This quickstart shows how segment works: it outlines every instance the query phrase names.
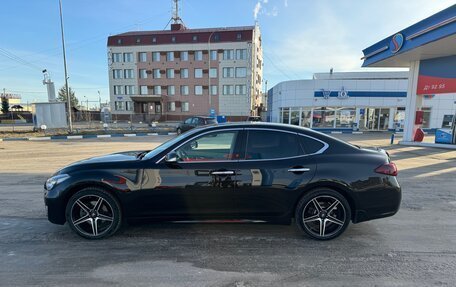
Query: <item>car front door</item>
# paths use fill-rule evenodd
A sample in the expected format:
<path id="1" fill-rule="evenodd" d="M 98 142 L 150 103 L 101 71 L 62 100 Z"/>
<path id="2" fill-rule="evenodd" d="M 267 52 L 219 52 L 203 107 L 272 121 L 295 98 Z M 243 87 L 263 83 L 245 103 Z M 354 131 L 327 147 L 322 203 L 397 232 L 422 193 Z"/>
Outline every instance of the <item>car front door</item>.
<path id="1" fill-rule="evenodd" d="M 302 190 L 315 174 L 316 164 L 312 156 L 305 156 L 297 133 L 285 131 L 262 129 L 245 129 L 245 153 L 239 162 L 236 179 L 236 195 L 234 199 L 240 216 L 247 218 L 287 217 L 294 211 L 293 207 Z"/>
<path id="2" fill-rule="evenodd" d="M 144 170 L 144 176 L 142 188 L 143 196 L 147 209 L 146 213 L 151 216 L 170 216 L 178 218 L 187 217 L 200 217 L 215 218 L 226 217 L 233 209 L 232 195 L 235 189 L 236 175 L 236 164 L 238 156 L 236 153 L 239 131 L 234 129 L 233 130 L 213 131 L 196 136 L 171 151 L 168 156 L 152 168 Z"/>

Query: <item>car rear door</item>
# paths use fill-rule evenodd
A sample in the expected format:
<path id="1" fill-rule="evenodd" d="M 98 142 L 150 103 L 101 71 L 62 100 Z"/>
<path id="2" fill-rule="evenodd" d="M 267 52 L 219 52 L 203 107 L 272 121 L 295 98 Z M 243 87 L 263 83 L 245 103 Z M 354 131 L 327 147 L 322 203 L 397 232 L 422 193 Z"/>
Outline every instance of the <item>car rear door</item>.
<path id="1" fill-rule="evenodd" d="M 240 217 L 288 217 L 293 211 L 294 205 L 302 190 L 313 177 L 316 171 L 316 162 L 312 156 L 306 156 L 301 146 L 297 133 L 287 131 L 256 128 L 247 128 L 245 132 L 245 152 L 238 164 L 236 180 L 236 194 L 234 200 Z"/>

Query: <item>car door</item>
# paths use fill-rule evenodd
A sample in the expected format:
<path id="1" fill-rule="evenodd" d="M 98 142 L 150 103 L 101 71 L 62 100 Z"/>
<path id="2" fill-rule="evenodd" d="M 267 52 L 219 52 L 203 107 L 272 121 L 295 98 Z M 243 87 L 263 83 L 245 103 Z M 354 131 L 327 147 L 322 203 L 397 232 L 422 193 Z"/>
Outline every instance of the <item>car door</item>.
<path id="1" fill-rule="evenodd" d="M 257 129 L 245 129 L 245 152 L 238 164 L 236 180 L 236 195 L 234 199 L 240 217 L 287 217 L 293 212 L 294 204 L 299 196 L 300 192 L 313 177 L 316 170 L 316 163 L 313 157 L 305 155 L 300 143 L 297 133 L 279 130 Z"/>
<path id="2" fill-rule="evenodd" d="M 190 118 L 186 119 L 182 124 L 181 127 L 181 131 L 184 132 L 190 130 L 192 127 L 191 126 L 193 119 L 194 118 Z"/>
<path id="3" fill-rule="evenodd" d="M 152 167 L 144 169 L 144 177 L 142 189 L 145 202 L 147 202 L 147 213 L 152 216 L 197 217 L 215 218 L 227 216 L 233 209 L 232 195 L 234 191 L 236 178 L 235 170 L 238 156 L 236 153 L 239 129 L 213 131 L 196 136 L 171 151 L 176 157 L 176 162 L 168 162 L 164 159 Z"/>

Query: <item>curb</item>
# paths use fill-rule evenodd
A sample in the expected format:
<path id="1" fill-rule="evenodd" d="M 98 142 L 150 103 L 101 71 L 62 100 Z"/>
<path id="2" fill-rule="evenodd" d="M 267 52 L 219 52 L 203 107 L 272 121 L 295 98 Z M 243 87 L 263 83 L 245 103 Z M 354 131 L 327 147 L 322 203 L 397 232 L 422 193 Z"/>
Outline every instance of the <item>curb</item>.
<path id="1" fill-rule="evenodd" d="M 80 135 L 58 136 L 49 136 L 41 137 L 19 138 L 0 138 L 0 142 L 3 141 L 36 141 L 59 140 L 72 140 L 87 139 L 102 138 L 125 137 L 129 137 L 152 136 L 173 135 L 177 134 L 174 132 L 161 132 L 157 133 L 139 133 L 117 134 L 107 134 L 95 135 L 91 134 L 85 135 Z"/>

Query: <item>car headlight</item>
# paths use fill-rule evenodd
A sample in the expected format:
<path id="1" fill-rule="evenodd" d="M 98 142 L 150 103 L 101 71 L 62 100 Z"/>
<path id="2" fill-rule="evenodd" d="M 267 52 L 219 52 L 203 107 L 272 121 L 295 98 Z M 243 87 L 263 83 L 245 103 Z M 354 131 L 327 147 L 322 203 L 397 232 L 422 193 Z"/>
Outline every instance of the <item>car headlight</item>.
<path id="1" fill-rule="evenodd" d="M 67 174 L 59 174 L 61 175 L 57 175 L 50 178 L 46 181 L 45 186 L 46 190 L 50 191 L 53 187 L 69 178 L 70 176 Z"/>

